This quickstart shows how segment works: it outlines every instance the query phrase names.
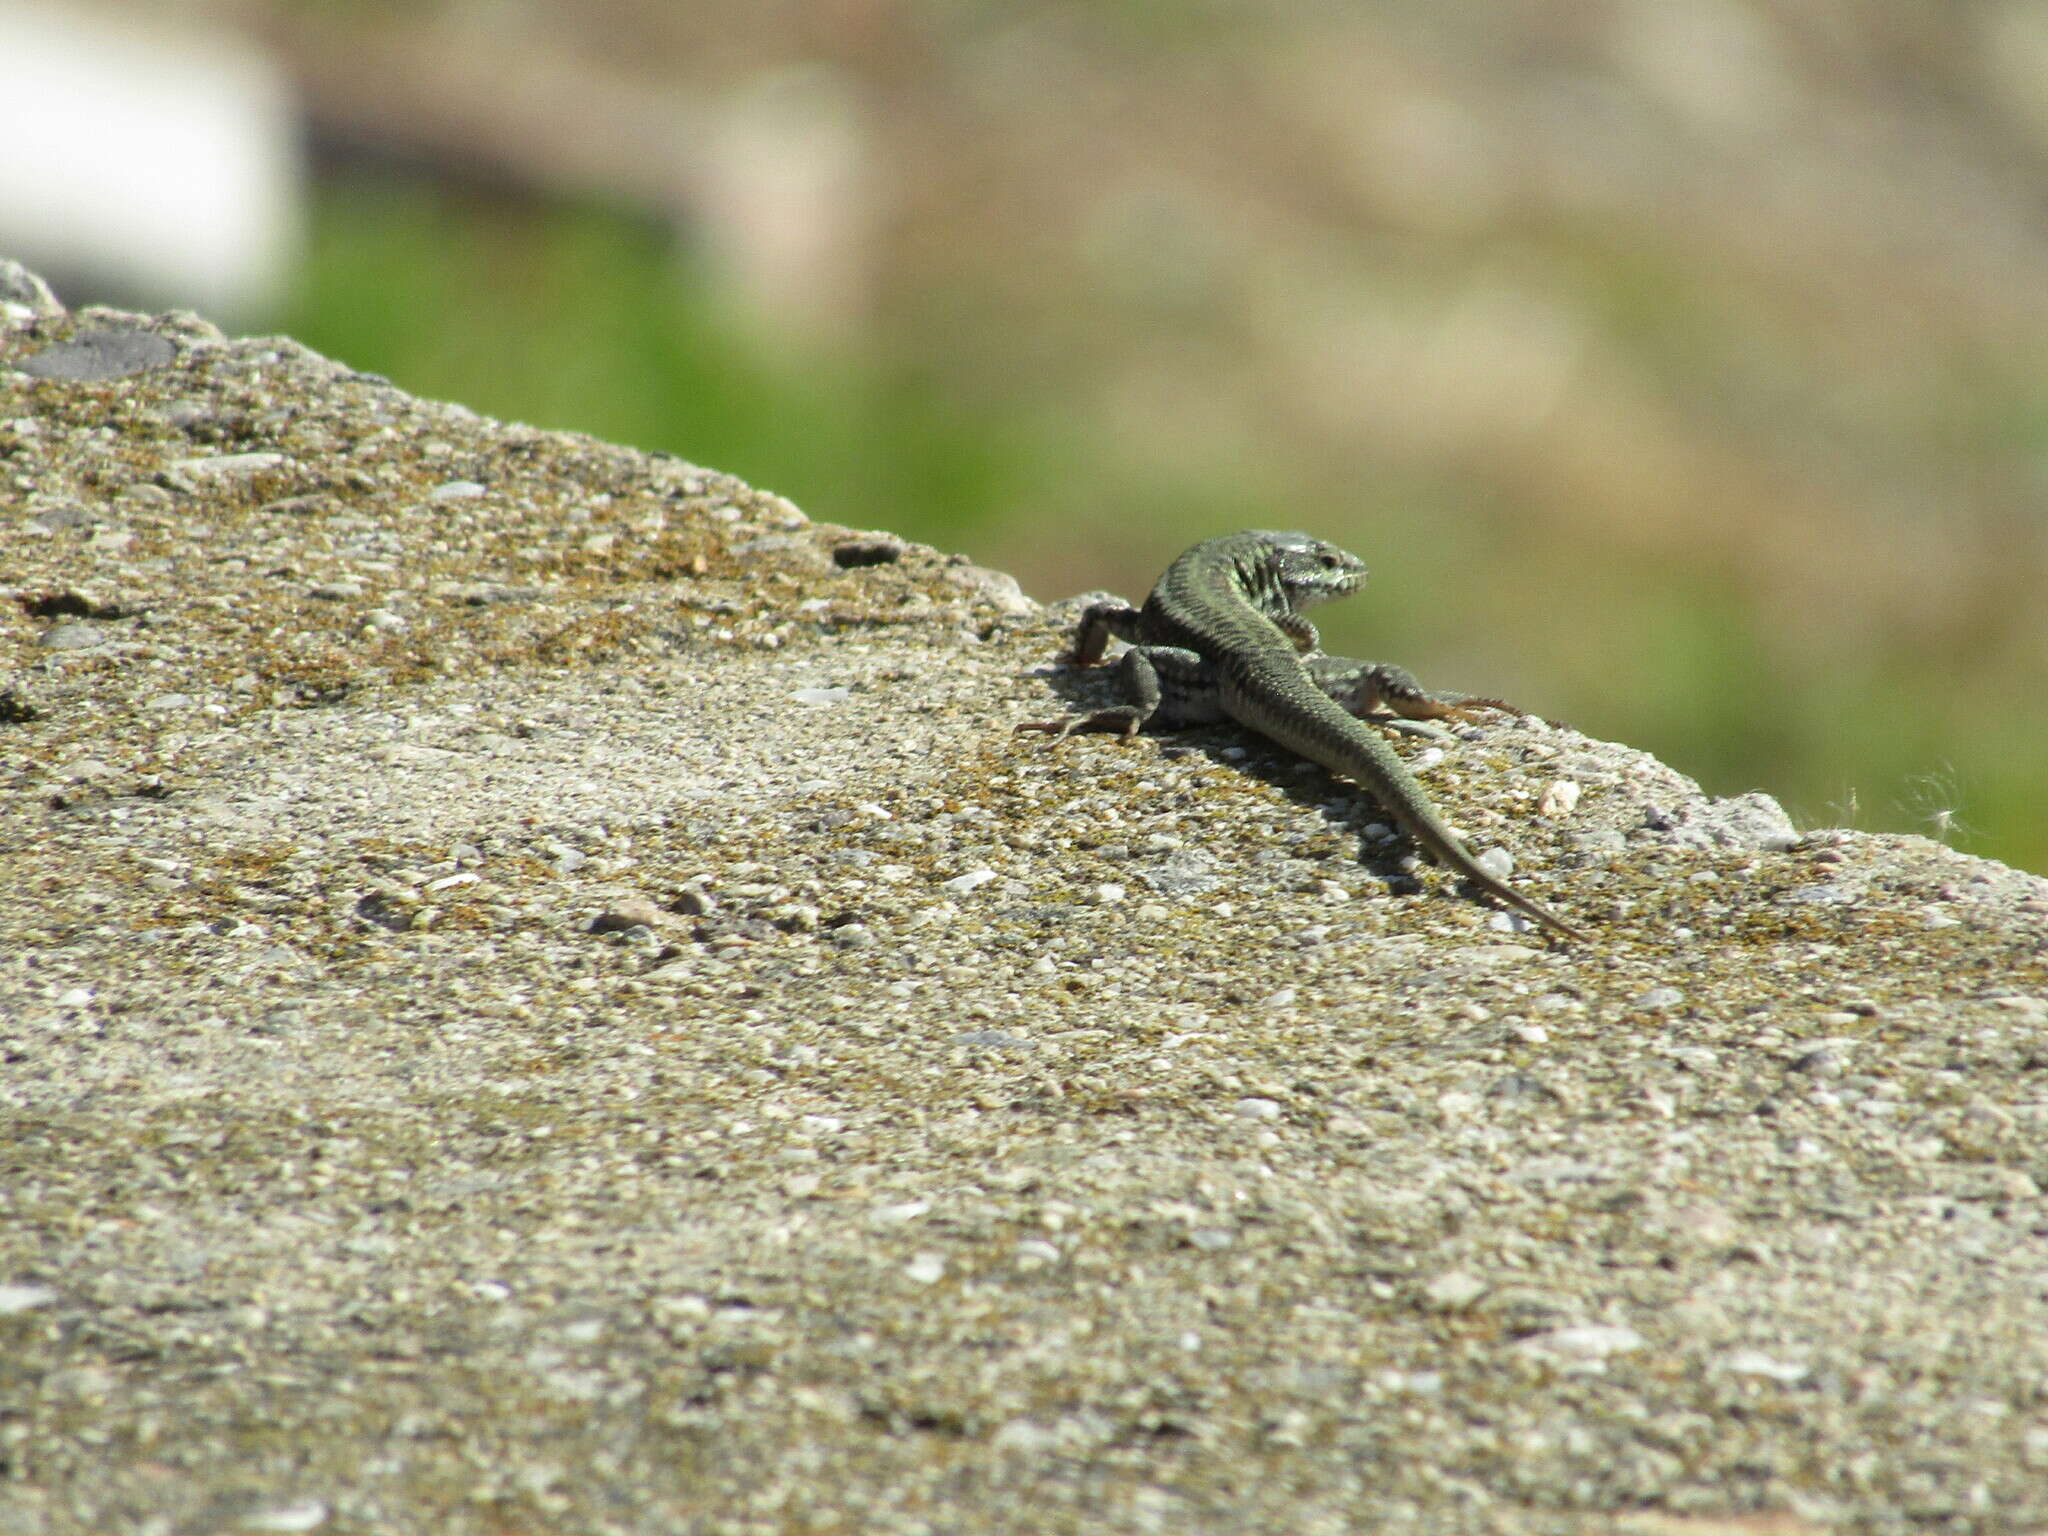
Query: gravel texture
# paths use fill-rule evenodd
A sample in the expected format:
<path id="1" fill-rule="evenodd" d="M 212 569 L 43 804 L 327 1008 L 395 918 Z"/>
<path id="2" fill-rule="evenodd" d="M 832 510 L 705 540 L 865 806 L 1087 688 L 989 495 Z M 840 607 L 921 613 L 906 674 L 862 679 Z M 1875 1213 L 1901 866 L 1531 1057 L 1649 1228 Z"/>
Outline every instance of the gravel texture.
<path id="1" fill-rule="evenodd" d="M 1716 802 L 1648 756 L 1531 719 L 1397 741 L 1458 826 L 1592 939 L 1557 948 L 1411 864 L 1346 786 L 1232 730 L 1053 746 L 1009 729 L 1108 692 L 1058 661 L 1073 607 L 1038 608 L 1005 577 L 889 535 L 829 528 L 723 474 L 416 400 L 278 338 L 230 342 L 196 317 L 59 312 L 19 270 L 0 272 L 0 1532 L 1350 1532 L 1794 1533 L 2048 1529 L 2047 883 L 1918 839 L 1793 830 L 1766 796 Z"/>

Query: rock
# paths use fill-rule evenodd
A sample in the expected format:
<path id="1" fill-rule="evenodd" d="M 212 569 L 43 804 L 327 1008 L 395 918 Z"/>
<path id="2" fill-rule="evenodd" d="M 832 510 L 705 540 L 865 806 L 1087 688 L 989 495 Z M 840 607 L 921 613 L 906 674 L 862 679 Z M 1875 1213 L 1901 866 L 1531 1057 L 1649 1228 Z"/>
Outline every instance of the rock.
<path id="1" fill-rule="evenodd" d="M 1767 801 L 1718 802 L 1642 752 L 1527 719 L 1442 734 L 1433 791 L 1587 932 L 1572 946 L 1504 942 L 1487 907 L 1432 870 L 1396 874 L 1409 848 L 1351 788 L 1229 728 L 1046 748 L 1007 729 L 1110 687 L 1055 660 L 1071 633 L 1006 620 L 1002 584 L 909 540 L 828 528 L 725 476 L 412 398 L 276 340 L 213 340 L 188 319 L 103 316 L 89 325 L 169 337 L 180 362 L 78 388 L 10 371 L 48 336 L 0 325 L 13 668 L 0 687 L 0 1120 L 11 1267 L 0 1290 L 0 1350 L 35 1400 L 0 1436 L 37 1528 L 290 1529 L 930 1529 L 1136 1527 L 1268 1530 L 1789 1519 L 1791 1507 L 1843 1528 L 2048 1524 L 2039 1405 L 2045 884 L 1923 840 L 1839 832 L 1797 843 Z M 184 429 L 233 451 L 142 484 Z"/>

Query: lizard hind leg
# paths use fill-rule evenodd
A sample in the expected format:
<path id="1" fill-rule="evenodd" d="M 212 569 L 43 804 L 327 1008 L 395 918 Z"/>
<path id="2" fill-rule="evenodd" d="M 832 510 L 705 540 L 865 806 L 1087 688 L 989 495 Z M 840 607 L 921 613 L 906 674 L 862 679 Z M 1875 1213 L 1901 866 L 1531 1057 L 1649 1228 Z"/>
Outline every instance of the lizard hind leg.
<path id="1" fill-rule="evenodd" d="M 1108 731 L 1129 739 L 1150 722 L 1169 728 L 1218 721 L 1224 717 L 1216 699 L 1212 670 L 1197 652 L 1177 647 L 1136 645 L 1125 652 L 1117 665 L 1117 682 L 1128 703 L 1052 721 L 1024 723 L 1015 728 L 1019 731 L 1045 731 L 1057 740 L 1079 731 Z"/>
<path id="2" fill-rule="evenodd" d="M 1132 739 L 1160 707 L 1164 695 L 1159 678 L 1144 646 L 1127 650 L 1118 665 L 1117 678 L 1122 692 L 1130 702 L 1052 721 L 1023 723 L 1016 727 L 1017 731 L 1045 731 L 1057 742 L 1079 731 L 1111 731 L 1124 740 Z M 1098 610 L 1091 610 L 1076 648 L 1078 657 L 1091 636 L 1099 642 L 1101 633 L 1096 624 Z"/>
<path id="3" fill-rule="evenodd" d="M 1481 711 L 1499 711 L 1521 716 L 1527 712 L 1500 699 L 1424 689 L 1411 671 L 1394 664 L 1359 661 L 1343 657 L 1319 656 L 1306 661 L 1318 688 L 1356 718 L 1391 717 L 1408 720 L 1473 720 Z"/>

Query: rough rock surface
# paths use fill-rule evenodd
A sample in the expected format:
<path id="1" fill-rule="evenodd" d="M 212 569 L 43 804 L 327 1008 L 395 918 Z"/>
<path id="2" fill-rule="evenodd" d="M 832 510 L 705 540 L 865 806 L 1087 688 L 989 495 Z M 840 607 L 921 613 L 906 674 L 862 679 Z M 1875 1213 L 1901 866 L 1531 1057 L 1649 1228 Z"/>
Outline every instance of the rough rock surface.
<path id="1" fill-rule="evenodd" d="M 2024 1529 L 2048 1522 L 2048 885 L 1919 839 L 1792 831 L 1764 796 L 1715 803 L 1654 759 L 1544 723 L 1504 721 L 1403 750 L 1475 842 L 1518 852 L 1517 881 L 1592 935 L 1554 948 L 1422 871 L 1343 784 L 1232 731 L 1053 747 L 1009 731 L 1105 689 L 1056 662 L 1071 613 L 1037 608 L 1003 577 L 895 538 L 814 525 L 783 500 L 689 465 L 421 402 L 279 339 L 229 341 L 195 318 L 62 313 L 17 269 L 0 286 L 0 1532 L 1602 1531 L 1672 1533 Z"/>

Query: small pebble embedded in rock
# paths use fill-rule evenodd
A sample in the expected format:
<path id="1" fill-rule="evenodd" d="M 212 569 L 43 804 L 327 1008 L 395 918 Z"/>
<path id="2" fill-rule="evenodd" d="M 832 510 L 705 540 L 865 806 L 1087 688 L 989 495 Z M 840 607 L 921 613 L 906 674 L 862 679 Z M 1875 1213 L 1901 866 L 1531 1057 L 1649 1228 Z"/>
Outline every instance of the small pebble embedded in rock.
<path id="1" fill-rule="evenodd" d="M 47 508 L 36 513 L 31 520 L 35 525 L 51 532 L 88 527 L 99 521 L 99 515 L 91 509 L 74 502 L 70 502 Z"/>
<path id="2" fill-rule="evenodd" d="M 1462 1310 L 1468 1307 L 1489 1289 L 1484 1281 L 1464 1271 L 1452 1270 L 1438 1275 L 1425 1284 L 1423 1295 L 1428 1305 L 1434 1309 L 1448 1312 Z"/>
<path id="3" fill-rule="evenodd" d="M 57 1299 L 57 1292 L 51 1287 L 35 1284 L 0 1284 L 0 1316 L 12 1315 L 47 1306 Z"/>
<path id="4" fill-rule="evenodd" d="M 254 1532 L 297 1533 L 314 1531 L 329 1521 L 331 1510 L 325 1502 L 317 1500 L 305 1500 L 300 1502 L 257 1509 L 242 1516 L 235 1524 L 241 1529 Z"/>
<path id="5" fill-rule="evenodd" d="M 107 638 L 105 632 L 91 623 L 73 622 L 56 625 L 44 632 L 38 639 L 38 644 L 47 650 L 71 650 L 92 648 L 103 644 Z"/>
<path id="6" fill-rule="evenodd" d="M 176 345 L 166 337 L 140 329 L 94 329 L 81 331 L 70 340 L 47 348 L 14 365 L 33 378 L 58 382 L 89 383 L 120 379 L 168 364 L 178 355 Z"/>
<path id="7" fill-rule="evenodd" d="M 164 478 L 177 488 L 189 491 L 198 491 L 215 484 L 251 477 L 277 469 L 286 463 L 285 455 L 273 452 L 252 452 L 241 454 L 195 456 L 176 460 L 165 466 Z"/>
<path id="8" fill-rule="evenodd" d="M 1609 1356 L 1641 1350 L 1647 1341 L 1635 1330 L 1626 1326 L 1589 1324 L 1555 1329 L 1523 1338 L 1514 1345 L 1522 1353 L 1585 1361 L 1603 1361 Z"/>
<path id="9" fill-rule="evenodd" d="M 589 931 L 593 933 L 617 932 L 643 926 L 652 929 L 658 929 L 671 919 L 653 902 L 643 897 L 618 900 L 591 921 Z"/>

